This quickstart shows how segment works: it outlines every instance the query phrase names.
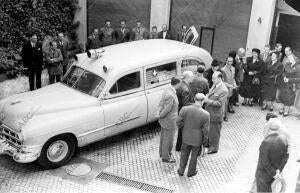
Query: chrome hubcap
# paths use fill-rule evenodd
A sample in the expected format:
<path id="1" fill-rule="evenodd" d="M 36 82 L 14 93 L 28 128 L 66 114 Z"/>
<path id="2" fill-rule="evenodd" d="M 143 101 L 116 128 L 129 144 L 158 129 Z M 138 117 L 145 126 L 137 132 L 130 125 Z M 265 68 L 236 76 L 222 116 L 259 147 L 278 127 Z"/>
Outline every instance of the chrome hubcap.
<path id="1" fill-rule="evenodd" d="M 60 140 L 52 143 L 49 147 L 47 151 L 47 158 L 52 162 L 58 162 L 63 160 L 66 156 L 69 150 L 68 147 L 67 143 L 64 141 Z"/>

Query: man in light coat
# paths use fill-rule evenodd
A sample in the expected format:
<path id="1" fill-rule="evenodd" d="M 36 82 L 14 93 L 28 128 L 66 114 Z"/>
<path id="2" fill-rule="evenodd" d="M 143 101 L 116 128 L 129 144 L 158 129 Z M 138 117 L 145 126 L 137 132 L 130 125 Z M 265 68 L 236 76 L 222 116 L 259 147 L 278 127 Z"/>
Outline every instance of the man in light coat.
<path id="1" fill-rule="evenodd" d="M 219 148 L 220 133 L 221 131 L 224 114 L 225 108 L 226 103 L 228 95 L 228 90 L 222 80 L 222 73 L 218 71 L 217 71 L 215 72 L 214 72 L 212 77 L 213 85 L 208 94 L 207 93 L 207 97 L 204 102 L 205 104 L 206 102 L 205 108 L 210 114 L 210 119 L 209 140 L 209 147 L 208 154 L 210 154 L 217 153 Z"/>
<path id="2" fill-rule="evenodd" d="M 202 145 L 206 146 L 208 139 L 208 134 L 210 122 L 210 116 L 208 112 L 202 108 L 203 102 L 206 97 L 201 93 L 197 93 L 195 96 L 195 103 L 192 105 L 183 107 L 180 112 L 177 120 L 177 124 L 180 129 L 182 129 L 182 142 L 180 162 L 180 166 L 178 170 L 178 175 L 182 176 L 185 170 L 190 154 L 191 154 L 187 176 L 191 177 L 197 174 L 196 165 L 197 167 L 197 158 L 201 150 Z"/>
<path id="3" fill-rule="evenodd" d="M 173 143 L 175 132 L 177 128 L 176 121 L 178 113 L 178 100 L 176 94 L 176 89 L 180 84 L 180 79 L 175 77 L 174 76 L 171 80 L 171 86 L 168 86 L 163 92 L 162 97 L 159 104 L 157 117 L 158 115 L 160 126 L 161 124 L 161 132 L 159 150 L 160 157 L 161 157 L 163 162 L 175 163 L 175 159 L 171 157 L 171 152 L 173 147 Z"/>

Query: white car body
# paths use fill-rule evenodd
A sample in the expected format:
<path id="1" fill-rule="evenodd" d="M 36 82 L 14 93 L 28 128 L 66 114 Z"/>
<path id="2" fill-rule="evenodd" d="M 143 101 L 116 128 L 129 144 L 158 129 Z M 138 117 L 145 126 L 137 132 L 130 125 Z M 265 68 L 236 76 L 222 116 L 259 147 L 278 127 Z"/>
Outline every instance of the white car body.
<path id="1" fill-rule="evenodd" d="M 50 138 L 64 134 L 72 135 L 76 142 L 76 146 L 81 147 L 102 139 L 157 120 L 154 116 L 163 90 L 170 82 L 172 75 L 180 76 L 182 71 L 189 69 L 195 70 L 198 62 L 204 62 L 207 68 L 211 65 L 212 58 L 207 51 L 195 46 L 171 40 L 142 40 L 109 46 L 97 50 L 100 54 L 98 58 L 88 58 L 86 54 L 79 54 L 77 62 L 74 62 L 68 73 L 73 68 L 86 70 L 104 79 L 105 84 L 99 93 L 86 94 L 75 89 L 63 82 L 50 85 L 37 90 L 11 96 L 0 101 L 0 153 L 11 155 L 15 161 L 24 163 L 33 161 L 39 158 L 43 147 Z M 123 82 L 129 85 L 135 85 L 138 87 L 124 91 L 119 91 L 124 88 L 122 80 L 116 84 L 117 79 L 136 72 L 137 82 Z M 171 74 L 167 70 L 159 71 L 159 65 L 169 64 L 176 65 L 176 70 L 170 70 Z M 70 85 L 74 83 L 70 78 Z M 113 91 L 112 86 L 118 91 Z M 67 79 L 68 74 L 63 79 Z"/>

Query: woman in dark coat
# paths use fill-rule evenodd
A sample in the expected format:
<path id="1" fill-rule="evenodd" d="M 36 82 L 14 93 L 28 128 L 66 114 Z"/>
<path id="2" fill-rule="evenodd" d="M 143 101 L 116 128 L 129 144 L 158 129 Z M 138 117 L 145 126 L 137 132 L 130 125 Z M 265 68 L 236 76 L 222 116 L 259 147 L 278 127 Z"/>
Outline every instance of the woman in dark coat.
<path id="1" fill-rule="evenodd" d="M 279 113 L 284 115 L 282 116 L 288 116 L 290 107 L 294 105 L 295 98 L 296 92 L 297 87 L 299 87 L 300 79 L 300 60 L 293 54 L 291 48 L 286 46 L 285 51 L 285 56 L 282 63 L 283 63 L 284 69 L 283 73 L 281 77 L 279 89 L 279 101 L 284 105 L 283 109 Z"/>
<path id="2" fill-rule="evenodd" d="M 259 57 L 260 53 L 260 49 L 254 48 L 252 50 L 252 57 L 247 58 L 247 62 L 244 70 L 245 72 L 244 76 L 244 80 L 239 90 L 240 96 L 244 97 L 244 101 L 241 105 L 247 105 L 251 106 L 253 105 L 252 100 L 253 98 L 258 99 L 261 97 L 261 89 L 262 75 L 264 68 L 264 63 Z"/>
<path id="3" fill-rule="evenodd" d="M 46 58 L 48 65 L 49 83 L 52 84 L 56 82 L 60 82 L 62 74 L 63 74 L 63 69 L 62 65 L 63 57 L 61 52 L 57 47 L 57 42 L 53 41 L 54 42 L 50 42 L 50 46 L 49 50 L 46 54 Z"/>
<path id="4" fill-rule="evenodd" d="M 262 88 L 262 93 L 264 101 L 264 103 L 262 109 L 263 110 L 267 109 L 269 107 L 269 111 L 273 111 L 273 105 L 276 98 L 277 85 L 280 76 L 282 75 L 283 71 L 283 66 L 281 62 L 279 60 L 279 56 L 280 56 L 279 52 L 273 52 L 271 55 L 271 60 L 267 61 L 263 77 Z"/>

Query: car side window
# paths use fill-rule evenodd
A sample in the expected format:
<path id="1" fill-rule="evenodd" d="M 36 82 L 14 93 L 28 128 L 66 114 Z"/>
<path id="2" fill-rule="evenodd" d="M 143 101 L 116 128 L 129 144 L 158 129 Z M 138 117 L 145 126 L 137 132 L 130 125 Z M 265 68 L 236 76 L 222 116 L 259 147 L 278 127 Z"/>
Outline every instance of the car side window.
<path id="1" fill-rule="evenodd" d="M 192 71 L 195 75 L 197 71 L 197 68 L 200 64 L 201 63 L 197 60 L 193 59 L 184 59 L 186 60 L 182 60 L 181 67 L 181 74 L 185 71 Z"/>
<path id="2" fill-rule="evenodd" d="M 141 86 L 140 77 L 140 72 L 135 72 L 124 76 L 117 80 L 115 84 L 113 85 L 109 91 L 110 94 L 115 94 L 126 91 L 133 89 L 139 88 Z"/>
<path id="3" fill-rule="evenodd" d="M 176 62 L 170 62 L 172 63 L 163 64 L 158 66 L 152 67 L 146 70 L 146 80 L 147 86 L 169 80 L 173 77 L 177 75 L 176 66 Z"/>

